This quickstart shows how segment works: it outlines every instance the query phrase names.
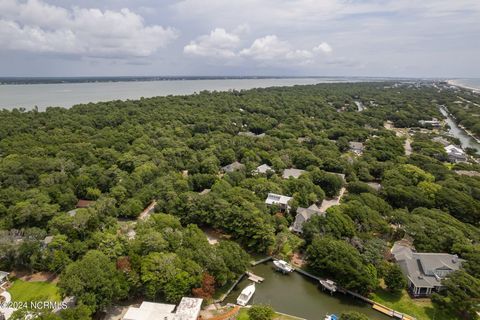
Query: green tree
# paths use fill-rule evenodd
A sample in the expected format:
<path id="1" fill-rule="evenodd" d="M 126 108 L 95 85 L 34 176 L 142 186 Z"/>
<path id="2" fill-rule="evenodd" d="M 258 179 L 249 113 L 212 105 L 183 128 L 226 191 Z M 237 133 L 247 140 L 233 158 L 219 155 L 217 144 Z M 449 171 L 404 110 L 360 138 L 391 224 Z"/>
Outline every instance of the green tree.
<path id="1" fill-rule="evenodd" d="M 340 315 L 340 319 L 343 320 L 369 320 L 368 316 L 362 313 L 354 311 L 349 311 L 351 312 L 342 312 Z"/>
<path id="2" fill-rule="evenodd" d="M 405 288 L 407 283 L 406 282 L 405 278 L 400 268 L 397 264 L 392 264 L 387 268 L 385 276 L 384 277 L 385 284 L 390 291 L 400 291 Z"/>
<path id="3" fill-rule="evenodd" d="M 84 304 L 93 310 L 99 310 L 109 305 L 114 301 L 127 297 L 128 289 L 126 282 L 121 273 L 116 270 L 115 264 L 111 261 L 101 251 L 91 250 L 84 255 L 81 259 L 68 265 L 61 275 L 59 285 L 61 292 L 63 296 L 75 296 L 79 302 Z"/>
<path id="4" fill-rule="evenodd" d="M 275 314 L 273 308 L 267 305 L 253 305 L 252 307 L 248 309 L 248 315 L 250 320 L 271 320 L 274 318 Z"/>

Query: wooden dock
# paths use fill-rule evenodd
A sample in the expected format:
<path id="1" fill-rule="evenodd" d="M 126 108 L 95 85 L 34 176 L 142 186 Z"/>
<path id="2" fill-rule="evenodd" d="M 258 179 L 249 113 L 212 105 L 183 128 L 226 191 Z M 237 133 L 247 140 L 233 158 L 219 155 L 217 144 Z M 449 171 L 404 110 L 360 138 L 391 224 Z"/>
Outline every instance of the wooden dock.
<path id="1" fill-rule="evenodd" d="M 251 266 L 255 266 L 262 263 L 267 262 L 273 259 L 273 257 L 269 256 L 270 257 L 266 257 L 257 261 L 253 261 L 249 264 L 251 264 Z"/>
<path id="2" fill-rule="evenodd" d="M 260 283 L 264 281 L 264 278 L 261 277 L 252 273 L 252 272 L 247 271 L 246 274 L 249 280 L 254 282 L 256 283 Z"/>

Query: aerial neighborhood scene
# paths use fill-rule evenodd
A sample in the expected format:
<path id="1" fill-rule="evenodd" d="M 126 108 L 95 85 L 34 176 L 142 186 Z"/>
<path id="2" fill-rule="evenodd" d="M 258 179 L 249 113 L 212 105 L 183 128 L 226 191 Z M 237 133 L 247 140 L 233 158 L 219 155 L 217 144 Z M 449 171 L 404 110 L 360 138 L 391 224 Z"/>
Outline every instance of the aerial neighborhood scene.
<path id="1" fill-rule="evenodd" d="M 473 0 L 378 1 L 318 0 L 249 0 L 245 1 L 193 0 L 163 1 L 143 0 L 0 0 L 0 320 L 480 320 L 480 2 Z"/>

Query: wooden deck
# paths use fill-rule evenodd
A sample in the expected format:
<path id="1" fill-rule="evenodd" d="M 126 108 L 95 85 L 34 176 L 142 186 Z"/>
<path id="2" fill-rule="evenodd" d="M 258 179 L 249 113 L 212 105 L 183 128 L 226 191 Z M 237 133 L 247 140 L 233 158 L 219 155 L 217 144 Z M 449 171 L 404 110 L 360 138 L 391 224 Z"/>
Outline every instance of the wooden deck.
<path id="1" fill-rule="evenodd" d="M 264 281 L 264 278 L 261 277 L 252 273 L 252 272 L 247 271 L 246 274 L 249 280 L 254 282 L 256 283 L 260 283 Z"/>

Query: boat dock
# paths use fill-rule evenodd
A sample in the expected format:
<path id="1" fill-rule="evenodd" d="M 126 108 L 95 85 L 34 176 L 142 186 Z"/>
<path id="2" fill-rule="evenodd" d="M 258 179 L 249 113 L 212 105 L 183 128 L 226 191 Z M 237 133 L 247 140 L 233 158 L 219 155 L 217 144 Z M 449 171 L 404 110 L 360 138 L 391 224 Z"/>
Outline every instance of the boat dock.
<path id="1" fill-rule="evenodd" d="M 273 259 L 273 257 L 269 256 L 267 257 L 266 257 L 257 261 L 253 261 L 249 264 L 251 264 L 251 266 L 255 266 L 262 263 L 267 262 Z"/>
<path id="2" fill-rule="evenodd" d="M 260 283 L 264 281 L 264 278 L 261 277 L 256 275 L 251 272 L 247 271 L 246 274 L 249 280 L 254 282 L 256 283 Z"/>

